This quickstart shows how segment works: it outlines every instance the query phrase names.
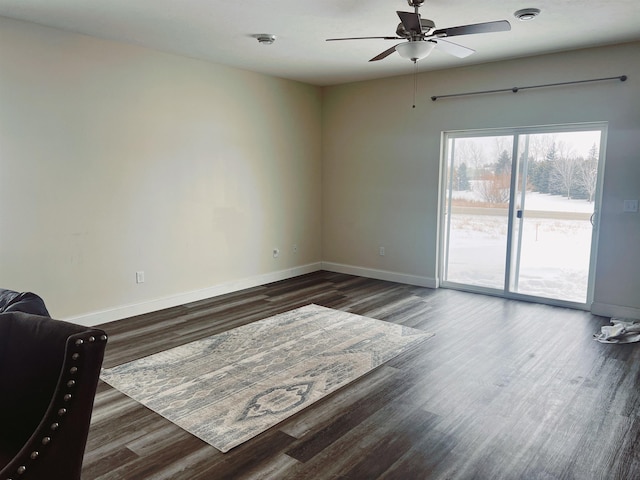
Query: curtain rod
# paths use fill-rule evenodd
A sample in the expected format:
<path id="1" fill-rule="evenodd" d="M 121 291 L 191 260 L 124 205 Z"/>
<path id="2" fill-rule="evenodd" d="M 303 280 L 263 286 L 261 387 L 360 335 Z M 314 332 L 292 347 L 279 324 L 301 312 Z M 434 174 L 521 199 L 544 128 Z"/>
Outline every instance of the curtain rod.
<path id="1" fill-rule="evenodd" d="M 554 83 L 529 86 L 508 88 L 491 90 L 469 92 L 434 96 L 430 97 L 433 102 L 441 98 L 445 98 L 465 96 L 494 93 L 509 92 L 516 93 L 521 90 L 557 86 L 561 86 L 577 84 L 614 80 L 620 80 L 622 83 L 628 79 L 627 75 L 623 75 L 619 76 L 584 80 L 583 80 Z"/>

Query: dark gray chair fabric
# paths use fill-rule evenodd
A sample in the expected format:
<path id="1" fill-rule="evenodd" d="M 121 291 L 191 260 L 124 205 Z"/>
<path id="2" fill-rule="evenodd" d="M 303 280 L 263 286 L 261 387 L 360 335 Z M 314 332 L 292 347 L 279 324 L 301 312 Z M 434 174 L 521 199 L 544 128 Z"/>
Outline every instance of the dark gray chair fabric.
<path id="1" fill-rule="evenodd" d="M 29 295 L 15 301 L 16 297 L 9 300 L 10 310 L 0 313 L 0 480 L 19 479 L 31 480 L 52 478 L 79 480 L 97 385 L 107 340 L 107 334 L 102 330 L 56 320 L 41 314 L 43 310 L 36 299 Z M 26 308 L 40 313 L 27 313 L 14 310 L 22 301 Z"/>

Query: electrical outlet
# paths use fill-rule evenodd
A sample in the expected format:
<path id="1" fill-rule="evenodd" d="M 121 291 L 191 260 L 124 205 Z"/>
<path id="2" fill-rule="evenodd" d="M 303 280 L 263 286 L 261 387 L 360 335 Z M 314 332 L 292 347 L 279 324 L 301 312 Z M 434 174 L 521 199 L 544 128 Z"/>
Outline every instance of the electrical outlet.
<path id="1" fill-rule="evenodd" d="M 136 283 L 140 284 L 145 282 L 145 278 L 144 271 L 137 271 L 136 274 Z"/>
<path id="2" fill-rule="evenodd" d="M 638 200 L 624 200 L 623 203 L 623 212 L 627 212 L 634 213 L 638 212 Z"/>
<path id="3" fill-rule="evenodd" d="M 385 256 L 385 247 L 381 246 L 380 248 L 379 246 L 379 256 Z"/>
<path id="4" fill-rule="evenodd" d="M 274 248 L 272 252 L 273 256 L 273 258 L 278 258 L 280 252 L 278 248 Z"/>

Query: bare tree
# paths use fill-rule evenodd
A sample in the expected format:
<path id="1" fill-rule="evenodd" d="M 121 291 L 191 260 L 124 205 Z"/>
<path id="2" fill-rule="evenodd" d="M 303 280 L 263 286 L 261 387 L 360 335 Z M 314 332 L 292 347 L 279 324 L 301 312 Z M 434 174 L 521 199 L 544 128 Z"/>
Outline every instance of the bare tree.
<path id="1" fill-rule="evenodd" d="M 466 163 L 466 165 L 471 167 L 471 172 L 467 172 L 470 178 L 474 178 L 478 173 L 482 171 L 487 162 L 486 155 L 482 146 L 479 142 L 473 141 L 476 139 L 456 139 L 456 157 L 457 163 Z"/>
<path id="2" fill-rule="evenodd" d="M 487 173 L 479 181 L 474 184 L 474 188 L 485 202 L 493 204 L 504 204 L 509 201 L 510 193 L 510 173 L 503 173 L 499 174 L 491 173 Z"/>
<path id="3" fill-rule="evenodd" d="M 546 154 L 551 148 L 551 146 L 555 141 L 554 135 L 546 134 L 529 134 L 528 155 L 529 159 L 533 159 L 535 161 L 544 161 Z"/>
<path id="4" fill-rule="evenodd" d="M 571 156 L 558 156 L 553 163 L 553 168 L 550 173 L 552 183 L 570 199 L 572 188 L 575 184 L 575 179 L 578 174 L 578 167 L 581 160 L 579 157 Z"/>
<path id="5" fill-rule="evenodd" d="M 595 144 L 594 144 L 589 151 L 587 158 L 580 163 L 577 172 L 577 183 L 584 191 L 588 197 L 588 201 L 592 202 L 594 197 L 597 183 L 598 163 L 598 150 Z"/>

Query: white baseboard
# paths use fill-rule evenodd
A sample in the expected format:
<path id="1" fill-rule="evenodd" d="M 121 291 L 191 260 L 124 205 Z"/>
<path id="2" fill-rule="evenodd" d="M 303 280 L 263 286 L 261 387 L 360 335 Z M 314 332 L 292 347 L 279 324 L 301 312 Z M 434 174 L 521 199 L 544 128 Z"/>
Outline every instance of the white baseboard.
<path id="1" fill-rule="evenodd" d="M 606 317 L 610 317 L 634 319 L 640 319 L 640 308 L 620 306 L 598 302 L 594 302 L 591 306 L 591 313 Z"/>
<path id="2" fill-rule="evenodd" d="M 301 266 L 219 284 L 207 288 L 156 299 L 135 304 L 121 306 L 110 309 L 62 319 L 74 323 L 86 326 L 95 326 L 117 320 L 157 311 L 238 291 L 314 272 L 322 269 L 322 264 L 318 262 Z"/>
<path id="3" fill-rule="evenodd" d="M 77 316 L 61 319 L 85 326 L 96 326 L 101 324 L 134 316 L 153 312 L 242 290 L 322 270 L 359 276 L 430 288 L 438 288 L 438 280 L 434 278 L 411 275 L 388 271 L 367 268 L 330 262 L 318 262 L 301 266 L 223 283 L 206 288 L 129 305 L 125 305 L 106 310 L 93 312 Z M 620 306 L 598 302 L 594 302 L 591 306 L 591 312 L 595 315 L 620 318 L 640 319 L 640 308 Z"/>
<path id="4" fill-rule="evenodd" d="M 438 288 L 438 282 L 436 278 L 423 277 L 382 270 L 372 269 L 360 267 L 329 262 L 322 262 L 322 269 L 333 272 L 349 274 L 369 278 L 389 281 L 406 284 L 431 288 Z"/>

